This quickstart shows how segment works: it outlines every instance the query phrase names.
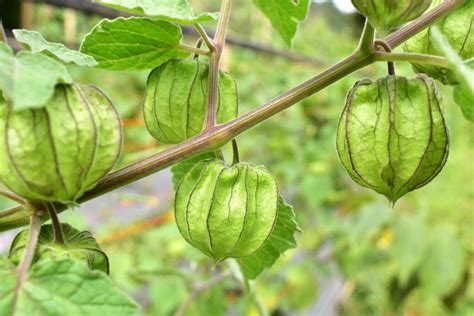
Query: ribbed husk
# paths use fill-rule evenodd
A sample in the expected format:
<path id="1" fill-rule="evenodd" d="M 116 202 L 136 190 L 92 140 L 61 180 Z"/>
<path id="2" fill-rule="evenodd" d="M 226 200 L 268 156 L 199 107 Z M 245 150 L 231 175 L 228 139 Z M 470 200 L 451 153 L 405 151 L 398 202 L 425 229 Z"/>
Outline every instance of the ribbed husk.
<path id="1" fill-rule="evenodd" d="M 443 55 L 438 49 L 431 36 L 431 28 L 434 26 L 438 27 L 441 32 L 455 51 L 458 53 L 462 60 L 469 60 L 474 58 L 474 1 L 468 0 L 463 4 L 451 12 L 445 17 L 426 29 L 422 31 L 404 43 L 403 48 L 405 52 L 435 55 Z M 456 84 L 457 80 L 450 69 L 432 65 L 419 63 L 413 63 L 412 65 L 415 71 L 419 73 L 424 73 L 435 79 L 439 80 L 445 84 Z M 432 8 L 440 4 L 443 0 L 433 0 Z"/>
<path id="2" fill-rule="evenodd" d="M 86 263 L 92 269 L 99 270 L 109 274 L 109 260 L 89 231 L 85 231 L 81 232 L 73 228 L 67 224 L 62 224 L 62 230 L 66 244 L 59 244 L 55 243 L 55 237 L 52 225 L 42 225 L 38 240 L 38 244 L 33 259 L 33 263 L 46 259 L 55 259 L 53 260 L 69 259 Z M 29 234 L 29 230 L 22 230 L 15 238 L 12 243 L 9 254 L 9 258 L 14 264 L 18 265 L 23 257 L 28 242 Z"/>
<path id="3" fill-rule="evenodd" d="M 384 36 L 389 32 L 406 23 L 422 15 L 428 8 L 432 0 L 377 0 L 352 0 L 353 5 L 365 16 L 367 17 L 371 25 L 375 27 L 382 37 Z"/>
<path id="4" fill-rule="evenodd" d="M 263 167 L 257 167 L 244 163 L 240 163 L 230 167 L 220 160 L 212 159 L 198 162 L 182 180 L 176 192 L 175 207 L 175 216 L 179 230 L 185 239 L 193 246 L 214 259 L 215 264 L 229 257 L 237 258 L 249 256 L 263 246 L 271 234 L 277 219 L 278 199 L 279 194 L 276 179 Z"/>
<path id="5" fill-rule="evenodd" d="M 163 143 L 174 144 L 179 143 L 200 133 L 204 128 L 208 106 L 208 65 L 196 60 L 172 60 L 153 70 L 148 78 L 146 96 L 144 102 L 144 117 L 147 128 L 152 136 Z M 233 78 L 224 72 L 220 72 L 218 98 L 217 123 L 224 123 L 235 118 L 238 110 L 238 101 L 236 84 Z"/>
<path id="6" fill-rule="evenodd" d="M 442 98 L 434 81 L 423 74 L 413 79 L 396 76 L 389 76 L 373 81 L 366 79 L 357 82 L 347 96 L 346 105 L 340 120 L 337 135 L 337 147 L 340 159 L 353 180 L 362 186 L 372 189 L 384 195 L 393 203 L 408 192 L 421 187 L 431 181 L 442 169 L 448 156 L 449 146 L 449 135 L 442 111 Z"/>
<path id="7" fill-rule="evenodd" d="M 99 180 L 110 171 L 118 159 L 122 148 L 122 129 L 120 117 L 109 99 L 95 86 L 74 84 L 58 86 L 53 97 L 47 105 L 42 108 L 11 111 L 6 105 L 0 107 L 0 179 L 9 189 L 28 199 L 38 201 L 53 201 L 65 203 L 73 203 L 86 191 L 92 189 Z"/>

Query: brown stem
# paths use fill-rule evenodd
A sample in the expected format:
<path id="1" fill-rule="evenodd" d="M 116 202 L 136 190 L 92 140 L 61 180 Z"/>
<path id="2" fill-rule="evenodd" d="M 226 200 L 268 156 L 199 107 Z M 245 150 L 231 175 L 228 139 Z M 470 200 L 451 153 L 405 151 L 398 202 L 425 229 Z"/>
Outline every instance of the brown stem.
<path id="1" fill-rule="evenodd" d="M 164 169 L 193 155 L 218 148 L 243 132 L 328 86 L 340 79 L 374 62 L 375 58 L 374 54 L 368 54 L 357 51 L 351 55 L 313 78 L 301 84 L 285 93 L 229 122 L 206 131 L 202 134 L 138 162 L 132 164 L 108 175 L 101 180 L 97 185 L 78 200 L 79 204 L 85 202 L 143 178 L 160 170 Z M 384 39 L 390 46 L 394 48 L 449 12 L 463 2 L 459 0 L 452 0 L 441 4 L 435 10 L 431 11 Z M 31 213 L 24 208 L 18 207 L 8 211 L 7 215 L 0 214 L 0 231 L 25 225 Z M 59 204 L 55 206 L 58 211 L 64 210 L 65 206 Z"/>
<path id="2" fill-rule="evenodd" d="M 382 40 L 375 40 L 374 43 L 376 47 L 380 47 L 386 51 L 384 52 L 391 53 L 392 51 L 392 49 L 389 44 Z M 396 74 L 394 62 L 393 61 L 389 61 L 387 62 L 388 70 L 388 74 L 392 76 L 393 76 Z"/>
<path id="3" fill-rule="evenodd" d="M 52 203 L 50 203 L 50 207 L 47 208 L 51 219 L 54 231 L 55 242 L 59 244 L 65 244 L 64 234 L 63 233 L 61 223 L 58 217 L 55 205 Z"/>
<path id="4" fill-rule="evenodd" d="M 232 4 L 232 0 L 223 0 L 221 8 L 221 14 L 213 42 L 213 48 L 210 48 L 211 52 L 209 58 L 209 65 L 208 110 L 206 124 L 206 130 L 212 130 L 216 125 L 217 108 L 219 85 L 219 71 L 221 58 L 225 43 L 225 37 L 230 15 Z"/>

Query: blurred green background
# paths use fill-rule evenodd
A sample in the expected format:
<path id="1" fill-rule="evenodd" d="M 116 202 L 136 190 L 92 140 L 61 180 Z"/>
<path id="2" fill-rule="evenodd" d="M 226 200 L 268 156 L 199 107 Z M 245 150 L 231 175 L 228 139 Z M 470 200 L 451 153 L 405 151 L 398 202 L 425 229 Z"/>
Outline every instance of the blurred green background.
<path id="1" fill-rule="evenodd" d="M 287 252 L 272 269 L 265 271 L 256 283 L 257 296 L 271 315 L 402 315 L 407 316 L 474 315 L 474 197 L 473 130 L 451 99 L 451 88 L 443 87 L 446 117 L 451 133 L 451 153 L 445 168 L 431 184 L 406 196 L 392 209 L 384 198 L 353 183 L 338 160 L 335 145 L 336 125 L 344 104 L 345 95 L 355 81 L 365 77 L 375 78 L 386 74 L 386 64 L 376 64 L 344 79 L 240 136 L 241 159 L 256 164 L 265 164 L 278 178 L 285 197 L 294 207 L 302 233 L 298 235 L 298 248 Z M 169 170 L 63 214 L 61 218 L 79 228 L 94 231 L 111 260 L 112 276 L 117 283 L 137 299 L 149 315 L 172 315 L 186 302 L 195 287 L 220 272 L 211 270 L 211 261 L 188 245 L 180 236 L 171 215 L 173 193 Z M 301 26 L 294 43 L 293 53 L 311 57 L 304 62 L 228 44 L 222 67 L 233 74 L 238 82 L 241 114 L 260 105 L 319 72 L 350 53 L 356 45 L 364 21 L 356 14 L 343 14 L 330 2 L 321 1 L 312 5 L 309 17 Z M 120 167 L 166 148 L 149 137 L 140 112 L 147 72 L 122 73 L 69 67 L 77 81 L 96 84 L 109 94 L 123 116 L 126 135 L 125 150 Z M 0 15 L 10 27 L 24 27 L 42 32 L 48 40 L 77 45 L 81 39 L 102 17 L 43 4 L 23 3 L 19 17 L 12 8 L 5 9 L 6 1 L 0 1 Z M 259 315 L 254 299 L 246 295 L 237 280 L 228 278 L 196 296 L 190 303 L 185 315 Z M 229 35 L 285 51 L 289 51 L 264 16 L 256 10 L 251 1 L 235 1 Z M 192 0 L 196 11 L 217 10 L 220 3 L 210 0 Z M 7 251 L 14 234 L 0 235 L 0 251 Z M 397 74 L 414 76 L 409 64 L 397 64 Z M 0 199 L 0 207 L 9 207 L 8 202 Z M 186 42 L 194 43 L 195 37 L 187 35 Z M 225 151 L 230 160 L 230 150 L 226 146 Z"/>

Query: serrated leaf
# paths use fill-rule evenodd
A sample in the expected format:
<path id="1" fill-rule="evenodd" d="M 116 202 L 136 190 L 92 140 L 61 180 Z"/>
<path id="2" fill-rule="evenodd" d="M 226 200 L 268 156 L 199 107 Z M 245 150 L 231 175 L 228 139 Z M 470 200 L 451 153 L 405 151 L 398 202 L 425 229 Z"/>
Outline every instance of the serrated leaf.
<path id="1" fill-rule="evenodd" d="M 118 18 L 114 20 L 105 19 L 95 26 L 90 33 L 86 35 L 82 44 L 80 51 L 93 57 L 98 63 L 98 67 L 114 70 L 139 70 L 155 68 L 167 61 L 174 58 L 182 58 L 187 57 L 189 53 L 180 49 L 180 43 L 182 39 L 182 34 L 180 28 L 170 23 L 162 21 L 157 21 L 149 18 L 133 17 L 131 18 Z"/>
<path id="2" fill-rule="evenodd" d="M 46 260 L 32 267 L 19 290 L 15 292 L 17 284 L 17 273 L 14 265 L 5 260 L 0 262 L 0 278 L 1 282 L 0 291 L 0 316 L 35 316 L 92 315 L 109 315 L 120 316 L 137 315 L 138 309 L 136 304 L 116 287 L 105 273 L 91 270 L 84 264 L 67 260 L 58 261 Z"/>
<path id="3" fill-rule="evenodd" d="M 176 190 L 179 184 L 184 177 L 195 164 L 200 161 L 207 159 L 220 158 L 219 154 L 215 151 L 211 151 L 205 153 L 194 156 L 183 161 L 175 165 L 171 168 L 172 174 L 172 181 L 174 189 Z"/>
<path id="4" fill-rule="evenodd" d="M 87 263 L 90 268 L 100 270 L 109 274 L 109 261 L 106 255 L 101 249 L 97 242 L 90 232 L 84 231 L 79 231 L 67 224 L 61 224 L 65 244 L 61 244 L 55 243 L 55 233 L 52 225 L 43 225 L 41 228 L 35 253 L 33 263 L 44 260 L 51 259 L 57 260 L 64 259 L 69 259 L 82 262 Z M 25 251 L 29 236 L 29 230 L 27 229 L 20 232 L 13 241 L 9 254 L 9 258 L 13 263 L 18 265 Z"/>
<path id="5" fill-rule="evenodd" d="M 297 1 L 293 0 L 254 0 L 255 5 L 264 13 L 271 22 L 274 29 L 276 29 L 279 34 L 288 46 L 291 46 L 292 40 L 296 33 L 297 32 L 298 24 L 305 19 L 308 13 L 310 4 L 310 0 L 301 0 Z"/>
<path id="6" fill-rule="evenodd" d="M 154 1 L 132 0 L 97 0 L 96 2 L 106 6 L 126 12 L 135 14 L 146 15 L 156 18 L 156 19 L 185 25 L 194 24 L 200 22 L 206 22 L 216 20 L 220 14 L 216 13 L 209 13 L 207 12 L 196 15 L 187 0 L 166 0 Z"/>
<path id="7" fill-rule="evenodd" d="M 55 86 L 60 83 L 71 84 L 72 80 L 65 66 L 51 58 L 47 56 L 26 51 L 21 51 L 15 56 L 10 48 L 4 43 L 0 43 L 0 89 L 3 93 L 3 97 L 12 104 L 15 111 L 30 108 L 36 108 L 41 107 L 46 104 L 53 95 L 55 90 Z"/>
<path id="8" fill-rule="evenodd" d="M 438 227 L 431 231 L 429 245 L 427 251 L 427 255 L 421 265 L 423 267 L 419 272 L 419 279 L 424 292 L 428 293 L 437 297 L 441 298 L 451 293 L 459 284 L 464 274 L 466 267 L 466 253 L 457 237 L 449 227 Z"/>
<path id="9" fill-rule="evenodd" d="M 238 259 L 237 259 L 244 277 L 248 280 L 257 278 L 264 269 L 270 268 L 283 253 L 289 249 L 295 248 L 298 245 L 294 236 L 296 232 L 301 230 L 295 220 L 295 215 L 292 207 L 285 202 L 284 198 L 280 196 L 279 201 L 278 216 L 276 224 L 274 229 L 266 243 L 256 252 L 250 256 Z"/>
<path id="10" fill-rule="evenodd" d="M 66 63 L 74 63 L 80 66 L 87 66 L 92 67 L 98 64 L 93 57 L 89 56 L 78 51 L 72 50 L 62 44 L 49 42 L 38 32 L 21 29 L 12 30 L 17 41 L 23 44 L 26 48 L 30 49 L 34 53 L 39 53 L 44 52 Z"/>

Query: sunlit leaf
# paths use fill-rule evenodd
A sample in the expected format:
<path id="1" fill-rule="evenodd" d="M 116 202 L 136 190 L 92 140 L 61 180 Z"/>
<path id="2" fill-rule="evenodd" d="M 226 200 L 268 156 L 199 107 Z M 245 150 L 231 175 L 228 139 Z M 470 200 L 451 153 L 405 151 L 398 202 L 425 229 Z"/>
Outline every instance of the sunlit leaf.
<path id="1" fill-rule="evenodd" d="M 27 277 L 16 292 L 17 282 L 17 272 L 14 265 L 5 260 L 0 262 L 0 278 L 1 282 L 0 291 L 0 316 L 38 316 L 85 315 L 112 315 L 121 316 L 136 315 L 138 311 L 136 304 L 116 287 L 105 273 L 91 270 L 84 264 L 67 260 L 59 261 L 46 260 L 32 267 Z"/>
<path id="2" fill-rule="evenodd" d="M 219 13 L 209 13 L 207 12 L 196 15 L 193 9 L 187 0 L 166 0 L 154 1 L 132 0 L 96 0 L 96 2 L 108 7 L 135 14 L 147 15 L 157 19 L 180 24 L 194 24 L 200 22 L 205 22 L 217 19 Z"/>
<path id="3" fill-rule="evenodd" d="M 273 27 L 275 28 L 288 46 L 291 46 L 292 40 L 296 33 L 298 28 L 298 24 L 305 19 L 309 10 L 310 0 L 301 0 L 297 1 L 291 0 L 254 0 L 255 5 L 264 13 L 271 22 Z"/>
<path id="4" fill-rule="evenodd" d="M 80 66 L 94 66 L 98 63 L 92 57 L 74 50 L 68 48 L 62 44 L 48 42 L 39 32 L 20 29 L 18 30 L 13 30 L 13 33 L 17 41 L 21 43 L 28 48 L 34 53 L 46 52 L 51 55 L 66 63 L 74 63 Z"/>
<path id="5" fill-rule="evenodd" d="M 180 49 L 180 43 L 182 38 L 182 34 L 180 28 L 167 22 L 154 20 L 149 18 L 133 17 L 131 18 L 118 18 L 114 20 L 105 19 L 95 26 L 90 33 L 86 35 L 81 47 L 81 52 L 90 55 L 99 63 L 97 67 L 115 70 L 125 70 L 129 69 L 136 70 L 149 69 L 154 68 L 171 59 L 176 58 L 185 57 L 190 54 Z"/>
<path id="6" fill-rule="evenodd" d="M 4 43 L 0 43 L 0 89 L 3 93 L 3 97 L 12 104 L 15 110 L 20 110 L 28 108 L 36 108 L 41 107 L 46 104 L 53 95 L 57 84 L 61 83 L 72 84 L 72 79 L 64 65 L 47 56 L 26 51 L 21 51 L 15 56 L 10 48 Z"/>

